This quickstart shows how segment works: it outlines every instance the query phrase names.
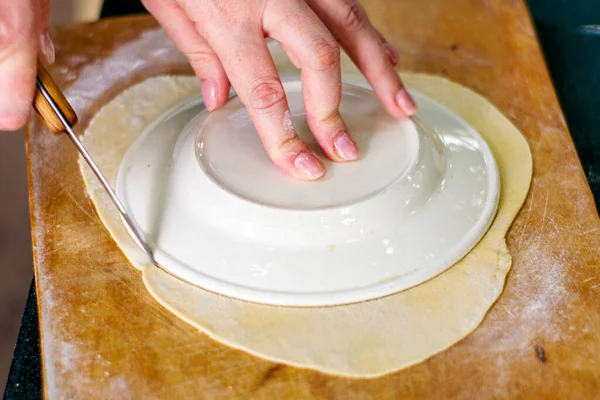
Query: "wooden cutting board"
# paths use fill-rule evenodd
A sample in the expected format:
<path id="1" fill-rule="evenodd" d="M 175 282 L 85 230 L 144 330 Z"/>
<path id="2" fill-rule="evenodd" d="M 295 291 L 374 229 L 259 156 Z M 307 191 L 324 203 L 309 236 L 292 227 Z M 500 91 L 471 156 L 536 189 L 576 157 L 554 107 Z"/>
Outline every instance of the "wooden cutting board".
<path id="1" fill-rule="evenodd" d="M 34 116 L 27 132 L 32 226 L 41 333 L 44 389 L 49 398 L 286 398 L 445 398 L 468 399 L 493 398 L 562 398 L 593 399 L 600 395 L 600 223 L 590 192 L 554 92 L 523 0 L 402 0 L 363 1 L 372 20 L 400 52 L 403 69 L 443 75 L 483 94 L 501 109 L 526 135 L 534 155 L 534 176 L 530 194 L 507 239 L 515 261 L 504 294 L 475 332 L 448 350 L 406 370 L 376 380 L 351 380 L 266 362 L 210 340 L 160 307 L 147 293 L 136 270 L 129 265 L 101 224 L 87 195 L 77 167 L 77 152 L 67 138 L 52 136 Z M 60 28 L 53 32 L 57 50 L 57 62 L 50 70 L 65 91 L 82 120 L 76 130 L 81 132 L 99 108 L 126 87 L 155 74 L 190 71 L 157 24 L 147 16 Z"/>

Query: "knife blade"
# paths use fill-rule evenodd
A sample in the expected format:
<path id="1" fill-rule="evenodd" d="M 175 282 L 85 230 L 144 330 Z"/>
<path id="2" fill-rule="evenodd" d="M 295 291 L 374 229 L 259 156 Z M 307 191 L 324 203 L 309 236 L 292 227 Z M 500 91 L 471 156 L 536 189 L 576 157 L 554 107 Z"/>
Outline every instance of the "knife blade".
<path id="1" fill-rule="evenodd" d="M 55 134 L 66 133 L 79 152 L 101 183 L 112 201 L 116 206 L 125 225 L 130 234 L 136 243 L 144 252 L 148 257 L 151 264 L 158 266 L 153 254 L 141 233 L 130 216 L 123 204 L 77 136 L 74 132 L 72 127 L 77 121 L 77 117 L 75 112 L 58 86 L 40 62 L 38 68 L 36 87 L 37 90 L 34 99 L 33 106 L 47 127 Z"/>
<path id="2" fill-rule="evenodd" d="M 600 35 L 600 25 L 586 25 L 580 27 L 580 31 L 581 31 L 584 33 L 598 35 Z"/>

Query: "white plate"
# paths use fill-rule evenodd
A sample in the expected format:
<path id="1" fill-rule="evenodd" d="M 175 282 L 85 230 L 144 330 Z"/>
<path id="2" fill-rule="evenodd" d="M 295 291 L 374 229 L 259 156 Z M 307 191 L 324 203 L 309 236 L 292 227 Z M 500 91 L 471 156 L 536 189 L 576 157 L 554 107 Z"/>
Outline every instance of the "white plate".
<path id="1" fill-rule="evenodd" d="M 361 150 L 361 159 L 355 163 L 333 164 L 323 156 L 327 169 L 325 176 L 317 182 L 300 182 L 286 176 L 271 163 L 240 101 L 235 97 L 217 112 L 208 115 L 199 96 L 169 111 L 143 131 L 127 151 L 119 171 L 117 186 L 118 193 L 154 249 L 156 260 L 167 271 L 194 285 L 235 298 L 274 305 L 319 306 L 342 304 L 382 297 L 414 286 L 441 273 L 463 257 L 481 239 L 495 216 L 499 194 L 499 176 L 492 153 L 480 135 L 457 115 L 421 94 L 412 92 L 419 106 L 416 121 L 392 119 L 385 113 L 363 79 L 357 76 L 344 76 L 344 80 L 363 87 L 344 84 L 341 112 Z M 305 121 L 300 82 L 295 76 L 284 80 L 294 124 L 301 137 L 318 150 Z"/>

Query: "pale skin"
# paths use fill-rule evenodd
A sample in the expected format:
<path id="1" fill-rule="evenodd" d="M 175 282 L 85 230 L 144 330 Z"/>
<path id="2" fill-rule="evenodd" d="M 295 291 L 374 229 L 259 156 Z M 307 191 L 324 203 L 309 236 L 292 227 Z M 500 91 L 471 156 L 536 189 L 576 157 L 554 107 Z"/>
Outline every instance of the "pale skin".
<path id="1" fill-rule="evenodd" d="M 214 110 L 225 104 L 231 85 L 248 110 L 268 154 L 277 166 L 297 180 L 318 180 L 325 172 L 323 163 L 289 126 L 289 110 L 284 90 L 265 42 L 266 37 L 277 40 L 293 63 L 301 70 L 304 99 L 309 127 L 327 157 L 336 162 L 346 162 L 358 160 L 360 152 L 339 112 L 341 89 L 340 46 L 345 50 L 368 80 L 382 104 L 391 116 L 401 118 L 415 114 L 416 106 L 394 69 L 398 61 L 398 54 L 371 24 L 364 10 L 357 0 L 142 0 L 176 45 L 187 57 L 196 74 L 202 80 L 202 92 L 207 108 Z M 48 33 L 49 0 L 0 0 L 0 126 L 0 130 L 14 130 L 22 126 L 29 114 L 35 86 L 36 64 L 38 57 L 46 64 L 54 62 L 54 47 Z"/>

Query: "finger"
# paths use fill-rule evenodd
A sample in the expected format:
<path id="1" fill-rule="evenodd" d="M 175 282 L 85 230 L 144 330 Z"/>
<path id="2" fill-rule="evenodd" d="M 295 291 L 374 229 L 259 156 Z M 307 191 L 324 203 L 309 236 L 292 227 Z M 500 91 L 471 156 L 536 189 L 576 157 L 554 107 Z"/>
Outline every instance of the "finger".
<path id="1" fill-rule="evenodd" d="M 374 30 L 381 44 L 383 45 L 384 49 L 388 55 L 391 62 L 393 66 L 397 65 L 399 61 L 399 55 L 398 53 L 393 46 L 391 46 L 387 40 L 378 30 L 374 28 Z"/>
<path id="2" fill-rule="evenodd" d="M 206 107 L 211 111 L 222 106 L 228 99 L 230 84 L 222 65 L 215 53 L 196 30 L 193 23 L 186 14 L 175 2 L 160 0 L 143 0 L 143 4 L 154 16 L 163 27 L 180 51 L 185 54 L 196 74 L 202 80 L 202 93 Z"/>
<path id="3" fill-rule="evenodd" d="M 376 32 L 370 23 L 364 10 L 356 0 L 341 0 L 325 2 L 314 0 L 307 0 L 309 5 L 330 29 L 340 42 L 356 65 L 363 73 L 371 85 L 374 91 L 388 112 L 392 115 L 399 118 L 409 116 L 416 112 L 416 104 L 404 87 L 383 45 L 379 39 Z"/>
<path id="4" fill-rule="evenodd" d="M 39 35 L 35 26 L 34 8 L 30 2 L 7 0 L 0 0 L 0 52 L 0 130 L 14 130 L 20 128 L 25 122 L 30 112 L 34 91 L 36 71 L 36 64 Z"/>
<path id="5" fill-rule="evenodd" d="M 260 29 L 244 27 L 235 32 L 229 32 L 229 40 L 222 40 L 226 36 L 215 26 L 206 37 L 219 56 L 234 88 L 245 106 L 246 106 L 266 150 L 273 162 L 284 171 L 297 179 L 312 180 L 320 178 L 324 172 L 323 164 L 310 148 L 298 136 L 292 125 L 291 116 L 284 90 Z"/>
<path id="6" fill-rule="evenodd" d="M 38 0 L 38 8 L 39 12 L 37 16 L 38 18 L 36 24 L 38 28 L 39 35 L 39 53 L 42 63 L 46 65 L 53 64 L 55 60 L 55 50 L 54 45 L 49 33 L 50 0 Z"/>
<path id="7" fill-rule="evenodd" d="M 323 24 L 310 8 L 302 1 L 281 1 L 273 3 L 273 7 L 265 15 L 265 30 L 273 37 L 282 43 L 294 53 L 300 64 L 303 88 L 303 92 L 308 124 L 317 141 L 327 156 L 334 161 L 340 162 L 357 160 L 359 156 L 359 151 L 346 126 L 339 112 L 339 107 L 341 99 L 341 74 L 339 45 Z M 275 20 L 270 16 L 279 16 Z"/>

